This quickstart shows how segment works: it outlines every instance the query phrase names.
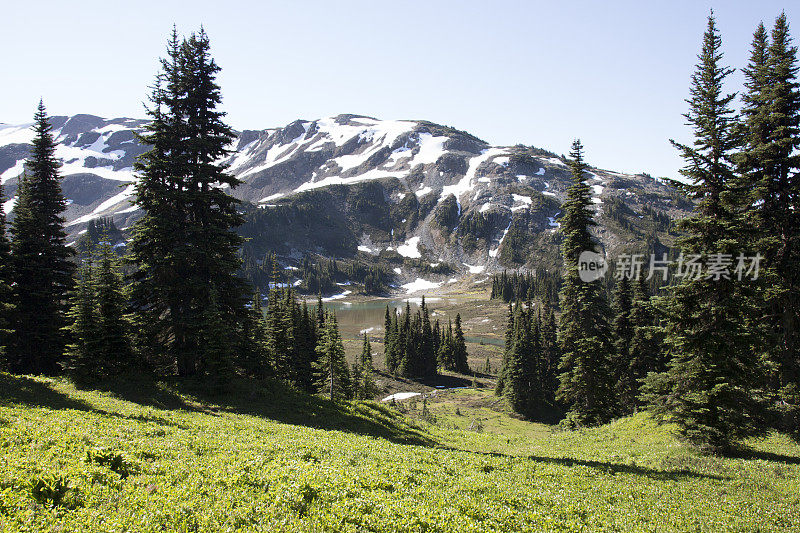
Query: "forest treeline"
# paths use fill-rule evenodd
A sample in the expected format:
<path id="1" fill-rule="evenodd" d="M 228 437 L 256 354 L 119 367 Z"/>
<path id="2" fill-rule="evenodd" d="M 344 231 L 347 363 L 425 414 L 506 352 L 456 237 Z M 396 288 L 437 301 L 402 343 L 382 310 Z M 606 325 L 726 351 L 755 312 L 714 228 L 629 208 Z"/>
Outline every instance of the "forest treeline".
<path id="1" fill-rule="evenodd" d="M 761 436 L 774 429 L 800 433 L 800 149 L 800 87 L 797 80 L 797 48 L 793 46 L 785 13 L 777 18 L 770 34 L 761 23 L 754 32 L 750 60 L 744 70 L 745 86 L 738 113 L 733 106 L 736 95 L 725 92 L 725 80 L 734 71 L 723 63 L 722 42 L 712 11 L 691 81 L 688 113 L 684 115 L 695 136 L 690 145 L 671 141 L 686 162 L 681 171 L 687 182 L 672 182 L 697 204 L 692 214 L 676 224 L 678 258 L 663 256 L 663 264 L 676 263 L 679 270 L 654 296 L 644 274 L 623 273 L 609 301 L 603 279 L 582 281 L 578 256 L 585 251 L 600 251 L 591 229 L 596 225 L 580 140 L 573 143 L 569 164 L 573 180 L 561 216 L 563 275 L 560 287 L 557 344 L 547 334 L 541 316 L 547 313 L 554 281 L 542 273 L 501 275 L 494 277 L 492 295 L 510 302 L 538 298 L 537 304 L 516 304 L 509 316 L 504 365 L 498 389 L 519 412 L 533 417 L 553 409 L 563 409 L 567 425 L 597 425 L 646 407 L 658 420 L 674 422 L 684 438 L 712 451 L 728 451 L 746 438 Z"/>

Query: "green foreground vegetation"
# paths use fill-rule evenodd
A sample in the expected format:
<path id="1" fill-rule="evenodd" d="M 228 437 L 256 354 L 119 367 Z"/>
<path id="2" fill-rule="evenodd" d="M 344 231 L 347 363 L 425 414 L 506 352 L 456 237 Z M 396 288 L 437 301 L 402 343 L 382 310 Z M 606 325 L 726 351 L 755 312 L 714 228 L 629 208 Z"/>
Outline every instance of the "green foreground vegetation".
<path id="1" fill-rule="evenodd" d="M 670 425 L 657 426 L 645 412 L 593 429 L 567 431 L 518 419 L 489 391 L 467 389 L 441 393 L 427 401 L 389 406 L 371 402 L 335 403 L 294 392 L 279 384 L 239 381 L 226 394 L 214 397 L 204 395 L 201 388 L 128 377 L 106 391 L 79 390 L 67 380 L 0 374 L 0 531 L 522 531 L 561 530 L 656 531 L 800 531 L 800 445 L 776 433 L 729 457 L 703 455 L 672 437 Z"/>

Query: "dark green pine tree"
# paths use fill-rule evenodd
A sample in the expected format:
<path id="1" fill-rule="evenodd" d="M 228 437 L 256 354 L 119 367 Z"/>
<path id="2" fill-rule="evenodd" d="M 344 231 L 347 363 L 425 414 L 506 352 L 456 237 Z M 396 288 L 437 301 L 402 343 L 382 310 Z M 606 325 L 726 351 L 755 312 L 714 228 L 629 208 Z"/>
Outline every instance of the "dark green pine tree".
<path id="1" fill-rule="evenodd" d="M 437 359 L 439 366 L 446 370 L 450 371 L 455 370 L 455 362 L 453 358 L 454 354 L 454 341 L 452 321 L 448 319 L 448 328 L 442 332 L 443 334 L 440 344 L 439 352 L 437 355 Z"/>
<path id="2" fill-rule="evenodd" d="M 66 341 L 64 328 L 67 324 L 68 298 L 73 281 L 74 265 L 69 259 L 74 253 L 66 244 L 63 213 L 67 205 L 60 186 L 59 170 L 60 164 L 55 156 L 55 144 L 44 105 L 40 102 L 35 118 L 33 146 L 26 167 L 26 171 L 20 183 L 12 228 L 12 264 L 16 307 L 13 324 L 14 334 L 8 356 L 10 370 L 22 373 L 55 374 L 59 372 Z"/>
<path id="3" fill-rule="evenodd" d="M 105 374 L 115 373 L 131 368 L 133 363 L 128 320 L 126 316 L 127 296 L 123 281 L 119 259 L 112 246 L 107 233 L 101 239 L 95 256 L 92 280 L 92 288 L 96 301 L 96 338 L 94 342 L 94 357 L 99 363 L 98 368 Z"/>
<path id="4" fill-rule="evenodd" d="M 513 340 L 507 358 L 505 373 L 505 382 L 503 393 L 513 410 L 525 416 L 529 415 L 532 398 L 533 373 L 531 329 L 528 322 L 529 317 L 527 312 L 522 309 L 522 305 L 518 303 L 515 307 L 513 323 Z"/>
<path id="5" fill-rule="evenodd" d="M 663 347 L 664 341 L 664 333 L 657 321 L 654 307 L 649 290 L 649 284 L 645 276 L 640 276 L 634 285 L 630 321 L 633 332 L 629 348 L 627 371 L 620 383 L 619 392 L 621 409 L 625 412 L 632 412 L 644 405 L 639 396 L 643 380 L 650 373 L 664 372 L 666 363 Z"/>
<path id="6" fill-rule="evenodd" d="M 316 309 L 315 307 L 316 315 L 316 326 L 317 330 L 321 332 L 324 326 L 325 322 L 325 312 L 321 294 L 318 295 Z"/>
<path id="7" fill-rule="evenodd" d="M 453 370 L 463 374 L 468 374 L 471 372 L 468 364 L 468 354 L 461 324 L 461 318 L 458 312 L 455 319 L 455 324 L 453 338 L 452 353 L 451 360 L 453 364 Z"/>
<path id="8" fill-rule="evenodd" d="M 244 329 L 243 334 L 248 337 L 248 341 L 242 349 L 237 359 L 238 365 L 247 375 L 258 378 L 273 376 L 274 372 L 269 352 L 268 330 L 264 315 L 261 293 L 256 289 L 251 304 L 248 320 L 244 322 Z"/>
<path id="9" fill-rule="evenodd" d="M 506 383 L 504 389 L 504 394 L 513 410 L 527 417 L 533 416 L 534 412 L 541 404 L 541 395 L 537 385 L 536 366 L 536 358 L 539 352 L 538 332 L 532 325 L 533 312 L 529 307 L 526 311 L 519 303 L 515 309 L 514 324 L 514 339 L 508 357 L 508 367 L 506 371 Z"/>
<path id="10" fill-rule="evenodd" d="M 353 366 L 352 378 L 353 384 L 353 399 L 362 400 L 372 399 L 378 391 L 373 376 L 373 364 L 372 351 L 370 343 L 366 333 L 364 333 L 364 342 L 362 347 L 362 351 L 357 361 Z"/>
<path id="11" fill-rule="evenodd" d="M 622 391 L 628 389 L 633 385 L 629 383 L 630 347 L 634 333 L 631 318 L 632 307 L 633 303 L 630 282 L 628 276 L 624 276 L 616 282 L 612 299 L 612 310 L 613 314 L 612 333 L 615 347 L 613 365 L 617 396 L 622 400 Z M 620 409 L 623 414 L 628 414 L 633 411 L 629 405 L 624 405 L 620 400 Z"/>
<path id="12" fill-rule="evenodd" d="M 679 284 L 672 287 L 663 310 L 667 317 L 666 344 L 672 355 L 667 373 L 649 376 L 644 396 L 652 405 L 657 419 L 674 421 L 685 439 L 712 450 L 727 450 L 739 439 L 765 432 L 758 397 L 761 368 L 755 350 L 753 331 L 746 326 L 750 316 L 755 314 L 752 297 L 743 289 L 747 286 L 733 278 L 714 279 L 710 276 L 692 279 L 685 275 Z M 722 65 L 721 39 L 711 13 L 703 40 L 702 50 L 692 81 L 689 110 L 685 117 L 694 130 L 693 146 L 672 142 L 680 151 L 687 165 L 680 172 L 691 182 L 683 188 L 698 201 L 695 214 L 681 221 L 679 228 L 686 234 L 677 243 L 684 254 L 702 253 L 706 262 L 714 254 L 729 254 L 732 258 L 742 251 L 742 221 L 733 208 L 734 173 L 731 159 L 739 144 L 731 102 L 735 95 L 723 93 L 723 82 L 732 70 Z"/>
<path id="13" fill-rule="evenodd" d="M 294 339 L 291 318 L 286 311 L 282 295 L 283 291 L 273 287 L 269 293 L 265 320 L 267 329 L 268 351 L 275 370 L 276 377 L 290 383 L 293 378 L 290 357 Z"/>
<path id="14" fill-rule="evenodd" d="M 391 319 L 391 333 L 389 348 L 393 365 L 391 370 L 393 374 L 397 374 L 399 370 L 401 353 L 401 345 L 402 343 L 400 335 L 400 323 L 397 312 L 393 311 Z"/>
<path id="15" fill-rule="evenodd" d="M 508 357 L 511 352 L 514 342 L 514 334 L 515 330 L 514 325 L 514 314 L 513 305 L 509 303 L 507 318 L 507 325 L 505 333 L 505 341 L 501 368 L 496 385 L 495 394 L 499 396 L 503 395 L 505 386 L 507 369 L 508 367 Z M 505 278 L 505 273 L 503 275 Z"/>
<path id="16" fill-rule="evenodd" d="M 203 354 L 211 346 L 200 343 L 213 316 L 223 322 L 211 328 L 223 335 L 221 342 L 234 346 L 246 316 L 244 282 L 235 274 L 240 265 L 238 249 L 243 240 L 232 230 L 243 221 L 236 209 L 239 202 L 225 192 L 239 184 L 218 161 L 225 156 L 234 134 L 223 121 L 224 113 L 216 110 L 222 99 L 215 78 L 219 68 L 210 56 L 208 36 L 202 31 L 181 42 L 174 31 L 152 93 L 148 113 L 152 119 L 139 139 L 151 149 L 141 156 L 135 166 L 138 176 L 136 204 L 143 210 L 143 217 L 136 223 L 129 249 L 134 265 L 132 301 L 138 313 L 137 330 L 142 332 L 140 346 L 149 356 L 164 359 L 166 368 L 174 368 L 181 377 L 197 374 L 201 366 L 209 368 L 204 359 L 216 359 L 221 352 Z M 207 309 L 213 300 L 217 308 L 213 313 Z"/>
<path id="17" fill-rule="evenodd" d="M 560 355 L 557 336 L 558 330 L 554 311 L 549 305 L 546 309 L 546 318 L 543 318 L 541 331 L 542 341 L 542 354 L 543 362 L 541 379 L 543 384 L 543 393 L 546 402 L 551 405 L 555 405 L 555 397 L 558 386 L 558 367 L 560 360 Z"/>
<path id="18" fill-rule="evenodd" d="M 217 291 L 213 287 L 209 294 L 209 299 L 202 307 L 202 313 L 200 318 L 199 341 L 203 343 L 204 347 L 197 361 L 197 375 L 202 376 L 216 390 L 223 390 L 234 371 L 232 350 L 234 345 L 230 341 L 229 334 L 224 315 L 218 303 Z"/>
<path id="19" fill-rule="evenodd" d="M 96 300 L 93 287 L 91 260 L 86 260 L 79 270 L 77 284 L 71 298 L 71 306 L 68 316 L 70 323 L 67 328 L 71 342 L 66 346 L 66 360 L 63 365 L 65 370 L 76 379 L 84 382 L 97 381 L 103 378 L 102 362 L 97 356 L 96 341 L 98 337 L 98 326 L 96 318 Z"/>
<path id="20" fill-rule="evenodd" d="M 415 358 L 416 353 L 411 321 L 410 303 L 406 300 L 406 306 L 403 313 L 402 322 L 398 318 L 398 332 L 397 341 L 398 357 L 397 357 L 399 373 L 404 376 L 416 376 Z"/>
<path id="21" fill-rule="evenodd" d="M 585 282 L 580 279 L 578 271 L 578 258 L 582 251 L 597 251 L 597 244 L 590 231 L 596 224 L 588 187 L 583 178 L 587 167 L 583 160 L 583 147 L 577 139 L 572 145 L 570 167 L 573 182 L 568 191 L 561 223 L 563 236 L 562 251 L 565 271 L 561 295 L 561 312 L 558 335 L 561 354 L 559 384 L 556 398 L 569 408 L 568 418 L 572 423 L 580 425 L 602 424 L 612 419 L 617 410 L 614 394 L 612 364 L 613 345 L 608 319 L 610 312 L 601 280 Z"/>
<path id="22" fill-rule="evenodd" d="M 362 347 L 362 351 L 360 355 L 358 363 L 363 367 L 370 366 L 371 368 L 373 362 L 372 357 L 372 352 L 370 343 L 366 333 L 364 333 L 364 341 Z"/>
<path id="23" fill-rule="evenodd" d="M 438 371 L 438 356 L 441 344 L 441 329 L 440 324 L 438 318 L 434 323 L 432 331 L 432 340 L 433 364 Z"/>
<path id="24" fill-rule="evenodd" d="M 331 314 L 325 325 L 324 329 L 321 333 L 319 343 L 316 349 L 318 354 L 316 365 L 316 372 L 317 384 L 319 392 L 328 394 L 331 401 L 338 399 L 349 399 L 353 389 L 342 342 L 339 332 L 335 314 Z"/>
<path id="25" fill-rule="evenodd" d="M 384 332 L 384 352 L 385 364 L 387 372 L 394 374 L 397 368 L 396 358 L 395 333 L 394 325 L 388 304 L 385 311 Z"/>
<path id="26" fill-rule="evenodd" d="M 437 362 L 433 332 L 430 321 L 429 310 L 425 303 L 425 299 L 423 295 L 421 305 L 421 323 L 420 342 L 419 347 L 421 363 L 421 374 L 425 376 L 432 376 L 437 374 Z"/>
<path id="27" fill-rule="evenodd" d="M 297 332 L 298 382 L 297 384 L 300 389 L 310 393 L 314 391 L 313 370 L 317 355 L 316 352 L 316 347 L 318 339 L 318 334 L 314 317 L 310 313 L 307 305 L 304 301 L 302 307 L 299 317 L 299 324 L 297 328 Z"/>
<path id="28" fill-rule="evenodd" d="M 14 308 L 12 282 L 11 255 L 11 246 L 6 233 L 6 218 L 2 206 L 5 199 L 3 192 L 2 182 L 0 184 L 0 368 L 5 368 L 7 346 L 11 339 L 13 314 Z"/>
<path id="29" fill-rule="evenodd" d="M 229 331 L 226 337 L 229 341 L 246 315 L 246 295 L 249 290 L 237 273 L 241 265 L 239 250 L 244 241 L 234 230 L 244 222 L 243 216 L 237 209 L 241 202 L 227 193 L 242 182 L 226 172 L 227 167 L 218 161 L 231 152 L 227 149 L 234 137 L 233 131 L 223 120 L 226 114 L 216 108 L 222 103 L 220 88 L 215 80 L 220 68 L 211 56 L 209 38 L 202 28 L 199 33 L 191 35 L 185 43 L 185 71 L 187 134 L 184 146 L 190 156 L 187 178 L 188 237 L 191 243 L 189 258 L 194 271 L 196 298 L 201 302 L 210 300 L 210 290 L 215 290 L 221 318 Z M 293 313 L 299 310 L 293 298 Z"/>
<path id="30" fill-rule="evenodd" d="M 743 187 L 756 192 L 747 197 L 743 216 L 749 229 L 754 220 L 759 252 L 764 251 L 765 265 L 760 285 L 764 311 L 758 322 L 762 325 L 768 357 L 778 369 L 772 384 L 781 391 L 782 399 L 800 410 L 800 215 L 798 211 L 800 190 L 800 91 L 798 82 L 797 48 L 793 46 L 786 17 L 784 12 L 776 20 L 769 43 L 764 28 L 761 24 L 754 35 L 750 63 L 745 71 L 747 91 L 744 95 L 745 147 L 738 156 L 739 170 L 743 176 Z"/>

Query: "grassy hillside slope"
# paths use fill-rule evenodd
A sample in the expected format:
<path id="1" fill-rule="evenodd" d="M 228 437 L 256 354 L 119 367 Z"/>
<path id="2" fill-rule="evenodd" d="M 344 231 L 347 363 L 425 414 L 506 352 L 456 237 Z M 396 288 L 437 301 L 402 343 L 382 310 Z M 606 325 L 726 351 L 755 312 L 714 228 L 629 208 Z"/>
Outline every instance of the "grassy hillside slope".
<path id="1" fill-rule="evenodd" d="M 391 407 L 369 403 L 338 405 L 304 397 L 277 386 L 259 387 L 251 383 L 239 383 L 230 394 L 210 398 L 190 390 L 135 379 L 103 392 L 79 390 L 67 381 L 0 374 L 0 531 L 501 531 L 528 530 L 691 531 L 800 531 L 800 446 L 777 434 L 732 458 L 702 457 L 670 436 L 669 428 L 655 426 L 645 413 L 592 430 L 571 433 L 515 419 L 487 392 L 468 390 L 443 394 L 426 404 Z"/>

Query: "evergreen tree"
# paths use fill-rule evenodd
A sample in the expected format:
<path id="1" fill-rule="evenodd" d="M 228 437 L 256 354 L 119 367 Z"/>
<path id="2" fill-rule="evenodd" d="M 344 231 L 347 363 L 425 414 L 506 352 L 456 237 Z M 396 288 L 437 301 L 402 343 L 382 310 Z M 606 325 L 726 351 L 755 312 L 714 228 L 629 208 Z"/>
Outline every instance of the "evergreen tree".
<path id="1" fill-rule="evenodd" d="M 105 234 L 100 243 L 95 258 L 92 287 L 96 300 L 96 330 L 97 336 L 94 342 L 95 359 L 100 362 L 99 368 L 106 373 L 113 373 L 130 367 L 133 362 L 130 341 L 129 325 L 125 313 L 127 302 L 127 297 L 120 268 L 119 259 L 111 245 L 108 234 Z"/>
<path id="2" fill-rule="evenodd" d="M 496 385 L 495 394 L 499 396 L 503 395 L 506 381 L 506 373 L 508 366 L 508 358 L 513 346 L 515 337 L 514 336 L 514 312 L 512 304 L 509 302 L 507 318 L 507 323 L 504 340 L 505 340 L 501 368 Z"/>
<path id="3" fill-rule="evenodd" d="M 60 184 L 59 169 L 60 165 L 55 156 L 56 145 L 44 106 L 40 101 L 35 117 L 33 146 L 26 167 L 26 172 L 20 182 L 13 223 L 12 262 L 16 309 L 14 314 L 12 348 L 9 354 L 9 367 L 13 372 L 28 373 L 54 374 L 59 371 L 66 341 L 64 328 L 67 324 L 68 296 L 72 285 L 74 266 L 70 259 L 73 253 L 66 243 L 63 213 L 66 207 Z"/>
<path id="4" fill-rule="evenodd" d="M 298 387 L 305 391 L 310 393 L 314 391 L 313 370 L 316 359 L 317 331 L 315 320 L 309 312 L 307 304 L 303 302 L 302 309 L 299 318 L 299 324 L 297 328 L 297 350 L 298 366 L 297 370 L 298 382 Z"/>
<path id="5" fill-rule="evenodd" d="M 644 392 L 658 418 L 675 421 L 681 434 L 690 441 L 714 450 L 729 449 L 738 439 L 763 433 L 764 427 L 759 419 L 758 385 L 760 368 L 754 349 L 752 331 L 745 326 L 752 311 L 753 302 L 736 279 L 684 276 L 681 283 L 672 288 L 664 309 L 668 317 L 666 342 L 672 356 L 667 373 L 651 376 Z M 742 222 L 733 209 L 732 186 L 734 179 L 731 156 L 739 144 L 731 102 L 735 95 L 723 93 L 723 81 L 733 71 L 722 65 L 721 40 L 712 14 L 709 18 L 697 67 L 692 77 L 690 108 L 685 117 L 693 128 L 695 140 L 692 147 L 673 142 L 687 163 L 681 172 L 691 183 L 683 188 L 698 201 L 695 213 L 681 222 L 680 227 L 686 234 L 678 243 L 684 255 L 699 253 L 706 257 L 735 257 L 740 251 Z"/>
<path id="6" fill-rule="evenodd" d="M 331 401 L 337 398 L 349 399 L 352 391 L 350 376 L 345 357 L 344 349 L 337 325 L 335 314 L 332 314 L 325 324 L 324 330 L 320 333 L 320 341 L 317 347 L 318 358 L 316 368 L 317 385 L 320 392 L 328 394 Z"/>
<path id="7" fill-rule="evenodd" d="M 396 311 L 392 311 L 389 342 L 387 346 L 387 364 L 391 359 L 392 365 L 388 370 L 394 374 L 399 370 L 401 345 L 400 330 L 400 325 L 398 315 Z"/>
<path id="8" fill-rule="evenodd" d="M 529 314 L 524 311 L 518 302 L 515 309 L 513 339 L 510 352 L 507 357 L 506 380 L 504 388 L 504 394 L 513 410 L 526 416 L 529 415 L 533 397 L 533 364 L 531 357 L 533 349 L 532 345 L 531 330 L 528 323 Z"/>
<path id="9" fill-rule="evenodd" d="M 362 351 L 359 360 L 359 364 L 363 367 L 372 366 L 372 357 L 371 346 L 368 338 L 366 333 L 364 333 L 364 341 L 362 347 Z"/>
<path id="10" fill-rule="evenodd" d="M 261 293 L 256 290 L 253 297 L 248 318 L 243 324 L 244 328 L 243 334 L 248 340 L 238 357 L 238 364 L 247 375 L 254 377 L 261 378 L 275 375 L 269 352 L 269 345 L 268 332 L 263 310 Z"/>
<path id="11" fill-rule="evenodd" d="M 65 369 L 76 378 L 83 381 L 98 380 L 103 377 L 101 365 L 102 361 L 97 358 L 96 341 L 98 337 L 98 326 L 96 318 L 96 302 L 92 282 L 92 271 L 90 260 L 86 260 L 78 273 L 78 281 L 71 299 L 71 308 L 68 315 L 71 324 L 67 327 L 71 341 L 66 348 L 66 358 Z"/>
<path id="12" fill-rule="evenodd" d="M 560 355 L 557 336 L 558 330 L 554 311 L 549 306 L 546 310 L 546 318 L 543 319 L 541 332 L 542 340 L 542 356 L 543 360 L 541 377 L 544 397 L 546 402 L 551 405 L 555 405 L 555 397 L 558 384 L 558 368 L 560 360 Z"/>
<path id="13" fill-rule="evenodd" d="M 797 79 L 797 49 L 793 46 L 786 17 L 784 12 L 777 18 L 769 42 L 763 24 L 759 26 L 754 36 L 750 62 L 745 72 L 747 91 L 744 96 L 745 146 L 738 158 L 738 169 L 743 175 L 743 188 L 755 192 L 745 196 L 744 215 L 748 229 L 754 221 L 759 251 L 764 251 L 766 268 L 760 279 L 763 314 L 758 320 L 764 333 L 767 356 L 777 368 L 774 384 L 781 392 L 782 400 L 800 409 L 800 279 L 800 218 L 797 199 L 800 195 L 800 122 L 800 86 Z"/>
<path id="14" fill-rule="evenodd" d="M 454 341 L 452 321 L 448 318 L 448 326 L 447 330 L 443 331 L 443 336 L 440 345 L 439 352 L 437 355 L 438 364 L 445 370 L 455 370 L 454 351 Z"/>
<path id="15" fill-rule="evenodd" d="M 584 180 L 584 173 L 587 167 L 583 160 L 583 147 L 577 139 L 572 145 L 570 167 L 573 182 L 568 191 L 561 223 L 563 238 L 562 250 L 565 271 L 561 295 L 561 314 L 558 334 L 561 352 L 559 384 L 557 398 L 568 406 L 570 412 L 568 416 L 573 423 L 581 425 L 601 424 L 608 421 L 614 416 L 616 409 L 613 387 L 612 363 L 610 359 L 613 348 L 608 320 L 609 310 L 601 280 L 585 282 L 580 279 L 578 271 L 578 258 L 582 251 L 597 251 L 597 245 L 589 230 L 596 225 L 588 186 Z"/>
<path id="16" fill-rule="evenodd" d="M 316 308 L 316 322 L 317 320 L 316 326 L 317 330 L 321 331 L 324 325 L 325 321 L 325 313 L 322 299 L 321 294 L 318 296 Z"/>
<path id="17" fill-rule="evenodd" d="M 136 270 L 133 276 L 133 301 L 139 315 L 142 348 L 151 356 L 166 356 L 166 366 L 175 368 L 181 377 L 197 374 L 204 359 L 213 360 L 221 355 L 221 350 L 205 353 L 215 347 L 201 343 L 211 319 L 219 320 L 228 327 L 212 327 L 224 336 L 217 341 L 233 347 L 247 313 L 244 303 L 245 285 L 235 274 L 241 262 L 237 251 L 243 240 L 232 231 L 243 219 L 236 209 L 239 202 L 225 191 L 240 184 L 218 161 L 228 153 L 226 148 L 233 138 L 233 131 L 222 121 L 224 114 L 216 109 L 222 100 L 215 78 L 219 68 L 211 57 L 208 37 L 203 30 L 181 42 L 174 31 L 150 98 L 151 106 L 148 110 L 151 119 L 139 141 L 151 147 L 134 165 L 138 175 L 136 204 L 144 213 L 134 227 L 130 250 Z M 213 312 L 207 308 L 213 301 L 216 308 Z"/>
<path id="18" fill-rule="evenodd" d="M 216 287 L 212 287 L 209 293 L 209 301 L 202 306 L 202 314 L 200 318 L 200 342 L 204 343 L 204 348 L 197 360 L 197 374 L 205 379 L 217 389 L 223 389 L 228 380 L 233 375 L 233 356 L 232 349 L 233 345 L 230 340 L 229 327 L 226 323 L 225 316 L 219 307 Z"/>
<path id="19" fill-rule="evenodd" d="M 615 350 L 613 366 L 615 372 L 614 376 L 617 396 L 621 399 L 623 389 L 628 388 L 632 385 L 628 382 L 630 375 L 629 371 L 630 359 L 630 347 L 634 333 L 631 321 L 632 301 L 630 282 L 627 276 L 623 276 L 618 282 L 614 290 L 612 305 L 613 317 L 612 331 Z M 629 406 L 623 407 L 620 400 L 620 406 L 624 414 L 630 412 Z"/>
<path id="20" fill-rule="evenodd" d="M 394 350 L 394 334 L 392 318 L 390 314 L 389 306 L 387 305 L 385 310 L 384 331 L 384 361 L 387 372 L 394 374 L 396 368 Z"/>
<path id="21" fill-rule="evenodd" d="M 628 351 L 628 363 L 620 380 L 618 387 L 622 412 L 632 412 L 643 405 L 638 396 L 640 392 L 642 381 L 649 373 L 656 373 L 665 371 L 665 363 L 663 351 L 663 329 L 658 325 L 654 308 L 648 288 L 648 283 L 645 276 L 640 276 L 634 286 L 630 316 L 630 324 L 633 332 Z"/>
<path id="22" fill-rule="evenodd" d="M 434 323 L 432 334 L 432 345 L 433 361 L 434 369 L 438 369 L 438 357 L 441 345 L 441 340 L 442 334 L 440 324 L 438 318 Z"/>
<path id="23" fill-rule="evenodd" d="M 371 347 L 367 336 L 365 332 L 362 350 L 357 362 L 353 366 L 352 378 L 353 384 L 353 399 L 362 400 L 372 399 L 377 392 L 377 387 L 375 384 L 373 376 L 373 363 Z"/>
<path id="24" fill-rule="evenodd" d="M 420 367 L 421 375 L 428 376 L 435 375 L 437 371 L 437 362 L 436 353 L 434 349 L 433 332 L 430 321 L 429 311 L 425 303 L 425 298 L 423 295 L 421 305 L 421 327 L 419 347 L 420 357 Z"/>
<path id="25" fill-rule="evenodd" d="M 6 232 L 6 218 L 2 206 L 5 200 L 2 183 L 0 183 L 0 368 L 3 368 L 5 364 L 7 346 L 11 338 L 14 305 L 13 299 L 11 260 L 11 247 Z"/>
<path id="26" fill-rule="evenodd" d="M 451 360 L 453 364 L 453 369 L 457 372 L 464 374 L 470 373 L 470 369 L 468 363 L 468 355 L 463 332 L 462 330 L 460 314 L 457 313 L 455 320 L 455 326 L 454 330 Z"/>

